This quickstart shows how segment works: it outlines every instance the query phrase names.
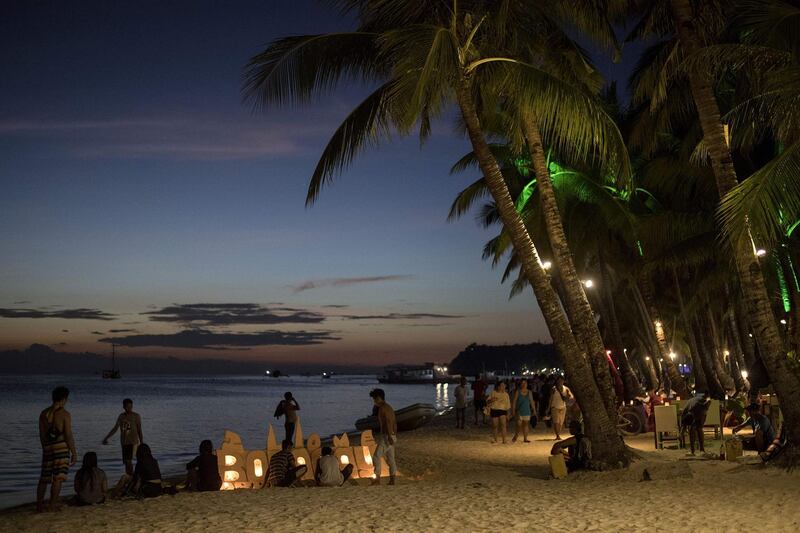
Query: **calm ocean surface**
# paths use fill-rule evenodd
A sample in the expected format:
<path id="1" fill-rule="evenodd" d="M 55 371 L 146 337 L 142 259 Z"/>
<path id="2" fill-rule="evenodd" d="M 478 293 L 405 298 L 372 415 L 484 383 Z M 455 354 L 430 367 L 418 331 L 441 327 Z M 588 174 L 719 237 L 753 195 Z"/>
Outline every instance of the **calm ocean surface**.
<path id="1" fill-rule="evenodd" d="M 354 430 L 354 421 L 371 413 L 372 404 L 368 391 L 378 385 L 377 380 L 369 376 L 297 377 L 266 378 L 262 377 L 207 377 L 155 376 L 125 377 L 120 380 L 104 380 L 98 377 L 66 376 L 0 376 L 0 508 L 35 500 L 35 488 L 39 474 L 41 451 L 38 439 L 38 415 L 50 402 L 51 389 L 60 384 L 71 389 L 67 409 L 71 412 L 79 462 L 71 471 L 62 494 L 70 494 L 73 476 L 85 451 L 97 451 L 100 466 L 109 475 L 109 484 L 115 484 L 123 471 L 118 432 L 105 447 L 101 442 L 122 410 L 121 400 L 130 396 L 134 401 L 134 410 L 142 416 L 144 439 L 151 447 L 165 477 L 184 472 L 184 464 L 196 455 L 199 442 L 208 437 L 219 447 L 225 429 L 241 434 L 246 449 L 264 448 L 268 424 L 273 422 L 279 441 L 283 434 L 282 420 L 272 418 L 276 405 L 286 391 L 292 391 L 301 406 L 300 416 L 304 437 L 315 431 L 323 438 L 333 433 Z M 388 402 L 396 408 L 419 402 L 431 403 L 442 409 L 450 406 L 453 385 L 383 385 Z"/>

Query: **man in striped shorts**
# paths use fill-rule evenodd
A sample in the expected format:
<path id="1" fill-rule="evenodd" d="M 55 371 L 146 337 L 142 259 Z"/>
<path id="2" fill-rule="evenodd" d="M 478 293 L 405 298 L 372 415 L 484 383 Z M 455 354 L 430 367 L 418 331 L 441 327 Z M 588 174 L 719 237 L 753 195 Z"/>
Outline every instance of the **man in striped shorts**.
<path id="1" fill-rule="evenodd" d="M 39 421 L 39 432 L 43 453 L 41 474 L 37 489 L 37 512 L 44 512 L 44 499 L 48 484 L 51 484 L 50 511 L 58 510 L 58 500 L 62 484 L 66 479 L 69 467 L 76 462 L 77 455 L 71 428 L 71 414 L 64 408 L 70 391 L 65 387 L 56 387 L 52 392 L 52 405 L 40 413 Z"/>

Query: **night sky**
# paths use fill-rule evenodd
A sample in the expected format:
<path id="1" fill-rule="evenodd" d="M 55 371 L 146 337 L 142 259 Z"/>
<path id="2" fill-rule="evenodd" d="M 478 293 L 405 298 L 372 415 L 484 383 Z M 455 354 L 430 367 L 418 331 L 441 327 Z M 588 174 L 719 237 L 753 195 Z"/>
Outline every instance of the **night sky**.
<path id="1" fill-rule="evenodd" d="M 499 285 L 501 273 L 480 259 L 482 246 L 495 232 L 481 229 L 471 215 L 451 224 L 445 218 L 455 194 L 478 177 L 477 171 L 450 177 L 449 166 L 470 149 L 466 140 L 455 135 L 452 120 L 435 122 L 433 138 L 421 149 L 417 138 L 400 139 L 364 153 L 308 210 L 303 206 L 309 177 L 330 134 L 369 87 L 347 86 L 311 105 L 256 115 L 240 101 L 241 73 L 246 61 L 275 37 L 350 29 L 353 23 L 314 1 L 73 2 L 3 1 L 0 14 L 0 349 L 21 348 L 38 341 L 64 351 L 108 352 L 113 338 L 121 355 L 166 355 L 374 365 L 403 361 L 448 360 L 470 342 L 502 344 L 550 339 L 531 292 L 508 301 L 508 287 Z M 627 66 L 598 61 L 611 78 L 624 76 Z"/>

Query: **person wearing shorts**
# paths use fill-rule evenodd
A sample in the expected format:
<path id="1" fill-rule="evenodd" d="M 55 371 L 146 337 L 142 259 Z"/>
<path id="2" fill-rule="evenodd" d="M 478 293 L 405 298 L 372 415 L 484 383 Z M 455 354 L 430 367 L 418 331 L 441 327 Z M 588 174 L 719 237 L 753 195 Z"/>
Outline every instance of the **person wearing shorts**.
<path id="1" fill-rule="evenodd" d="M 103 440 L 104 445 L 108 444 L 108 440 L 118 429 L 120 432 L 120 436 L 122 452 L 122 460 L 126 470 L 126 474 L 130 476 L 134 474 L 133 459 L 137 447 L 144 442 L 142 431 L 141 418 L 138 413 L 133 412 L 133 401 L 127 398 L 123 400 L 123 407 L 124 411 L 119 415 L 115 425 Z"/>
<path id="2" fill-rule="evenodd" d="M 67 477 L 69 467 L 75 464 L 77 455 L 71 427 L 71 414 L 64 408 L 69 395 L 69 389 L 59 386 L 52 391 L 52 405 L 40 413 L 39 420 L 39 433 L 42 450 L 42 460 L 40 477 L 37 487 L 37 512 L 44 512 L 44 499 L 48 485 L 51 485 L 49 507 L 52 512 L 58 510 L 60 490 Z"/>
<path id="3" fill-rule="evenodd" d="M 492 443 L 497 445 L 498 436 L 502 436 L 502 443 L 506 445 L 508 412 L 511 406 L 509 396 L 505 388 L 505 383 L 501 381 L 496 384 L 494 389 L 487 400 L 487 404 L 490 409 L 490 415 L 492 422 Z"/>
<path id="4" fill-rule="evenodd" d="M 528 384 L 527 380 L 522 380 L 519 387 L 515 390 L 514 399 L 512 403 L 512 418 L 516 417 L 516 422 L 515 433 L 512 438 L 512 442 L 516 442 L 520 432 L 523 434 L 523 442 L 529 443 L 528 434 L 530 421 L 532 414 L 536 411 L 536 407 L 532 391 L 528 388 Z"/>
<path id="5" fill-rule="evenodd" d="M 550 398 L 550 413 L 552 421 L 552 425 L 555 435 L 555 440 L 561 440 L 560 433 L 563 428 L 566 412 L 568 402 L 575 400 L 569 388 L 564 385 L 564 378 L 560 376 L 557 379 Z"/>

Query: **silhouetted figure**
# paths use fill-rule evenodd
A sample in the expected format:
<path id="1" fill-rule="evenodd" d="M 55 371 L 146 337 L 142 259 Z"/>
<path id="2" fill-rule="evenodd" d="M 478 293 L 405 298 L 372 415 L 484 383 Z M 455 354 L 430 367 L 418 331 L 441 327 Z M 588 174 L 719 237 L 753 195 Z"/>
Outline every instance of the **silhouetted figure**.
<path id="1" fill-rule="evenodd" d="M 321 456 L 317 464 L 317 468 L 315 472 L 315 480 L 317 485 L 331 487 L 343 485 L 352 474 L 354 467 L 351 463 L 340 469 L 338 460 L 333 454 L 333 450 L 328 446 L 324 446 L 321 451 Z"/>
<path id="2" fill-rule="evenodd" d="M 217 491 L 221 488 L 222 481 L 219 473 L 217 457 L 213 452 L 213 443 L 209 440 L 203 440 L 199 446 L 199 455 L 186 465 L 187 471 L 187 481 L 186 486 L 187 490 L 206 491 Z"/>
<path id="3" fill-rule="evenodd" d="M 83 458 L 82 466 L 76 474 L 74 482 L 74 488 L 76 495 L 75 500 L 78 505 L 91 505 L 103 503 L 105 501 L 107 490 L 107 478 L 105 473 L 102 469 L 98 468 L 98 462 L 96 452 L 87 452 Z"/>
<path id="4" fill-rule="evenodd" d="M 288 440 L 294 445 L 294 436 L 297 419 L 297 415 L 296 411 L 300 410 L 299 404 L 293 396 L 291 392 L 286 392 L 284 395 L 284 400 L 281 400 L 277 407 L 274 415 L 276 418 L 285 417 L 285 423 L 284 423 L 286 435 L 284 440 Z"/>
<path id="5" fill-rule="evenodd" d="M 39 418 L 39 433 L 42 450 L 42 462 L 41 473 L 37 488 L 37 512 L 42 512 L 44 508 L 44 499 L 48 484 L 51 484 L 50 511 L 58 510 L 58 501 L 62 484 L 66 479 L 70 465 L 75 464 L 77 457 L 71 426 L 71 414 L 64 408 L 70 392 L 66 387 L 58 386 L 52 392 L 52 405 L 41 412 Z"/>
<path id="6" fill-rule="evenodd" d="M 153 456 L 149 446 L 143 443 L 138 448 L 136 454 L 136 465 L 134 471 L 133 478 L 129 487 L 137 496 L 145 498 L 159 497 L 162 493 L 162 485 L 160 469 L 157 461 Z"/>
<path id="7" fill-rule="evenodd" d="M 266 487 L 290 487 L 294 485 L 297 480 L 303 477 L 308 469 L 306 465 L 295 466 L 295 458 L 291 451 L 293 445 L 291 441 L 286 439 L 282 441 L 282 450 L 276 453 L 271 457 L 268 468 Z"/>

